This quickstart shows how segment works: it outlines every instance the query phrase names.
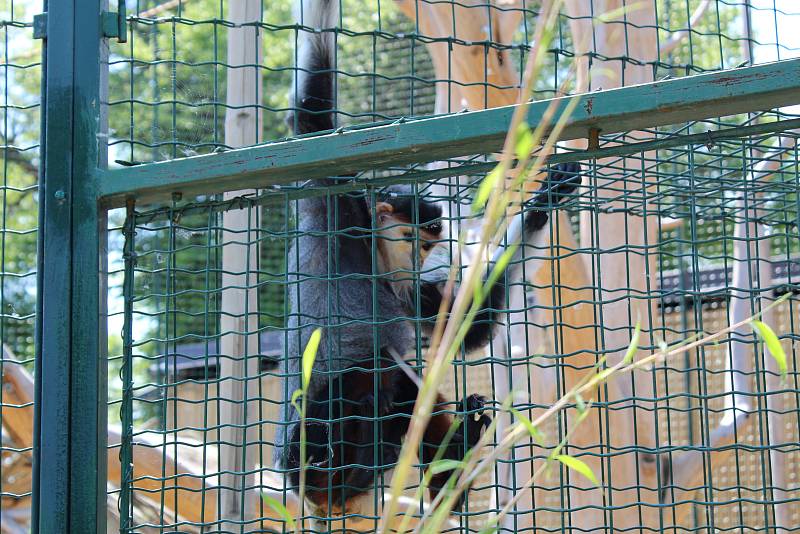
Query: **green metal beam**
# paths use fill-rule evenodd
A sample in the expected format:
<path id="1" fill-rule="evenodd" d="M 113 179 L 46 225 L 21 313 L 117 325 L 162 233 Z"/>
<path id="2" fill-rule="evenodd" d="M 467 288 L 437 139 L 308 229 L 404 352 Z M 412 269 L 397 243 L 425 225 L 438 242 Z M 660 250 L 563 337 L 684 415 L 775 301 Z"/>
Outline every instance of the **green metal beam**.
<path id="1" fill-rule="evenodd" d="M 35 377 L 40 398 L 37 408 L 38 433 L 34 438 L 38 479 L 34 496 L 34 531 L 44 533 L 105 532 L 106 478 L 105 372 L 100 347 L 104 343 L 100 302 L 100 254 L 102 222 L 95 194 L 95 176 L 100 158 L 98 127 L 100 123 L 102 69 L 107 68 L 101 21 L 102 0 L 49 1 L 43 52 L 44 56 L 43 123 L 41 192 L 43 221 L 39 234 L 41 255 L 38 262 L 41 274 L 38 298 L 41 304 L 37 330 L 41 338 Z"/>
<path id="2" fill-rule="evenodd" d="M 707 131 L 701 134 L 676 135 L 649 141 L 631 143 L 590 150 L 567 151 L 552 155 L 547 161 L 551 164 L 631 155 L 653 150 L 658 150 L 719 142 L 781 132 L 800 131 L 800 118 Z M 403 183 L 412 184 L 461 175 L 477 175 L 491 171 L 498 164 L 492 160 L 430 170 L 410 171 L 405 173 L 362 179 L 349 180 L 324 188 L 297 188 L 277 194 L 267 191 L 258 196 L 248 196 L 246 202 L 247 206 L 284 206 L 287 201 L 336 194 L 345 194 L 364 189 L 367 185 L 379 187 Z M 179 213 L 182 217 L 193 214 L 208 216 L 209 210 L 218 213 L 241 208 L 243 200 L 241 196 L 232 199 L 212 201 L 206 200 L 183 204 L 179 207 L 170 206 L 158 207 L 138 213 L 137 222 L 144 224 L 159 220 L 167 220 Z"/>
<path id="3" fill-rule="evenodd" d="M 97 178 L 97 197 L 106 207 L 121 207 L 129 196 L 140 202 L 164 199 L 174 192 L 189 195 L 218 193 L 223 191 L 262 187 L 310 178 L 431 161 L 500 150 L 515 106 L 405 122 L 253 147 L 214 154 L 106 171 Z M 578 96 L 580 102 L 564 129 L 562 140 L 586 138 L 594 128 L 605 134 L 624 132 L 748 112 L 767 110 L 800 103 L 800 58 L 761 65 L 604 91 Z M 529 124 L 540 123 L 551 101 L 541 101 L 531 105 L 528 115 Z M 571 97 L 556 99 L 559 110 L 563 110 Z"/>

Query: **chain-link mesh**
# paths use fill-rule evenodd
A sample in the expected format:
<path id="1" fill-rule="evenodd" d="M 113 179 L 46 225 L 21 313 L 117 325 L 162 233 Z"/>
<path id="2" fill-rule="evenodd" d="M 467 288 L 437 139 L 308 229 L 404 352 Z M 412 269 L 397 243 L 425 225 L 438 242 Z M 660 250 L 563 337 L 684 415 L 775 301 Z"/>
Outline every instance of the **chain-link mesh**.
<path id="1" fill-rule="evenodd" d="M 514 391 L 514 408 L 532 418 L 544 411 L 606 356 L 610 362 L 623 356 L 638 322 L 643 326 L 639 354 L 724 329 L 784 294 L 798 291 L 800 188 L 795 122 L 776 135 L 757 127 L 797 118 L 792 109 L 761 111 L 597 138 L 593 159 L 574 152 L 586 143 L 566 143 L 557 158 L 582 160 L 585 187 L 553 220 L 548 243 L 525 248 L 526 268 L 544 257 L 544 266 L 510 285 L 503 310 L 511 313 L 485 352 L 458 356 L 441 391 L 453 412 L 464 411 L 456 402 L 475 392 L 488 397 L 487 412 L 507 428 L 512 418 L 500 405 Z M 298 513 L 284 473 L 272 464 L 276 430 L 287 410 L 288 294 L 298 289 L 287 262 L 298 241 L 297 214 L 301 198 L 360 192 L 357 186 L 331 191 L 306 183 L 228 197 L 173 198 L 109 213 L 109 525 L 123 532 L 236 532 L 286 529 L 275 501 Z M 777 333 L 789 361 L 785 379 L 749 326 L 651 367 L 611 380 L 601 388 L 587 421 L 573 430 L 575 409 L 561 413 L 542 428 L 544 446 L 522 442 L 474 483 L 463 511 L 452 516 L 449 531 L 481 530 L 512 496 L 522 496 L 499 526 L 505 532 L 606 532 L 796 530 L 800 521 L 798 360 L 798 304 L 795 297 L 762 317 Z M 289 136 L 290 92 L 297 79 L 296 42 L 310 28 L 294 21 L 290 0 L 264 2 L 251 20 L 232 22 L 230 2 L 199 0 L 141 2 L 129 7 L 127 43 L 112 43 L 109 61 L 109 158 L 111 168 L 212 153 Z M 542 5 L 534 1 L 342 0 L 336 39 L 337 125 L 345 129 L 515 103 Z M 560 14 L 534 90 L 535 100 L 796 57 L 800 44 L 791 32 L 800 15 L 791 1 L 650 0 L 606 16 L 611 2 L 568 1 Z M 439 261 L 407 273 L 416 280 L 462 256 L 457 231 L 473 223 L 470 204 L 478 183 L 492 167 L 487 153 L 426 166 L 360 169 L 371 200 L 384 184 L 413 182 L 415 197 L 442 203 L 450 232 L 437 246 Z M 385 474 L 376 473 L 377 492 L 368 492 L 363 505 L 342 521 L 306 507 L 307 530 L 340 532 L 375 524 L 374 505 L 389 488 Z M 565 452 L 587 463 L 601 483 L 595 488 L 574 471 L 553 464 L 527 494 L 522 486 L 567 433 L 571 436 Z M 36 190 L 15 184 L 11 176 L 27 176 L 19 161 L 36 162 L 34 143 L 6 136 L 7 193 L 31 200 Z M 227 139 L 226 118 L 253 112 L 254 138 L 234 143 Z M 229 35 L 242 29 L 255 59 L 245 63 L 229 60 Z M 229 77 L 243 69 L 255 72 L 244 89 L 253 101 L 233 105 Z M 20 92 L 22 104 L 6 105 L 6 121 L 35 113 L 30 93 Z M 32 270 L 5 258 L 2 276 L 32 282 Z M 6 55 L 6 81 L 16 69 L 38 66 Z M 3 325 L 29 324 L 31 311 L 5 315 Z M 29 219 L 24 231 L 5 232 L 6 239 L 29 235 L 36 219 Z M 419 339 L 415 362 L 425 362 L 425 339 Z M 6 129 L 30 135 L 36 124 Z M 14 351 L 27 356 L 32 345 L 21 342 Z M 9 486 L 3 477 L 3 512 Z M 624 148 L 647 141 L 646 149 Z"/>
<path id="2" fill-rule="evenodd" d="M 511 360 L 495 352 L 458 358 L 442 391 L 451 401 L 477 391 L 493 400 L 489 412 L 502 419 L 500 384 L 510 375 L 515 388 L 533 393 L 516 407 L 534 414 L 550 405 L 581 372 L 588 372 L 601 356 L 625 349 L 636 319 L 651 325 L 640 346 L 646 351 L 729 327 L 730 301 L 743 298 L 750 316 L 759 297 L 769 301 L 797 288 L 799 250 L 797 151 L 793 148 L 794 133 L 659 150 L 624 158 L 584 161 L 590 187 L 568 209 L 572 217 L 615 215 L 620 233 L 649 225 L 655 240 L 610 251 L 595 243 L 611 228 L 590 219 L 589 244 L 561 250 L 562 256 L 580 255 L 590 272 L 589 300 L 560 308 L 546 305 L 551 286 L 532 274 L 533 282 L 509 289 L 527 295 L 521 304 L 508 304 L 514 313 L 498 337 L 512 340 Z M 232 401 L 219 394 L 226 381 L 244 380 L 247 394 L 246 453 L 239 470 L 246 484 L 290 503 L 280 471 L 272 467 L 272 448 L 285 388 L 282 343 L 292 332 L 263 309 L 281 309 L 273 299 L 293 290 L 284 263 L 267 260 L 286 257 L 297 237 L 293 219 L 298 195 L 326 194 L 308 187 L 302 190 L 218 203 L 206 202 L 140 211 L 129 220 L 126 274 L 132 282 L 125 297 L 133 330 L 130 380 L 114 400 L 132 420 L 133 472 L 124 489 L 132 506 L 132 532 L 159 525 L 184 531 L 220 528 L 221 483 L 220 446 L 227 441 L 225 413 Z M 645 530 L 761 529 L 774 524 L 774 503 L 789 504 L 791 525 L 797 524 L 798 481 L 792 467 L 798 460 L 798 394 L 793 362 L 787 382 L 776 382 L 777 375 L 749 332 L 741 342 L 729 335 L 718 344 L 703 346 L 632 377 L 623 377 L 617 387 L 631 390 L 627 396 L 605 391 L 589 423 L 597 437 L 569 446 L 572 454 L 587 461 L 593 457 L 607 497 L 589 506 L 605 530 L 635 518 Z M 246 286 L 259 296 L 252 309 L 258 316 L 258 328 L 244 331 L 253 346 L 244 377 L 219 376 L 223 354 L 220 325 L 223 259 L 227 250 L 245 245 L 259 251 L 259 265 L 243 274 Z M 582 505 L 574 504 L 577 474 L 556 470 L 536 484 L 534 496 L 518 503 L 510 529 L 518 531 L 580 530 Z M 526 445 L 516 448 L 510 463 L 479 479 L 457 524 L 475 530 L 485 524 L 505 488 L 522 486 L 519 469 L 547 452 Z M 599 297 L 604 277 L 611 277 L 601 260 L 612 252 L 642 258 L 648 273 L 645 288 L 628 287 L 616 312 L 626 315 L 621 342 L 602 339 L 614 334 Z M 652 496 L 657 487 L 645 480 L 618 483 L 626 458 L 645 466 L 645 454 L 654 451 L 678 464 L 682 455 L 698 453 L 700 476 L 693 481 L 658 481 L 682 507 L 662 506 Z M 732 346 L 742 343 L 754 368 L 736 370 L 750 389 L 744 391 L 755 412 L 746 423 L 740 423 L 734 443 L 719 447 L 709 440 L 726 414 L 726 366 Z M 791 300 L 767 319 L 780 336 L 791 362 L 796 361 L 797 304 Z M 258 499 L 226 528 L 233 530 L 276 527 L 274 510 Z M 223 217 L 231 208 L 252 213 L 254 224 L 233 239 L 222 238 Z M 763 263 L 759 285 L 736 292 L 736 265 L 751 269 Z M 567 419 L 557 419 L 542 430 L 552 446 L 567 433 Z M 787 471 L 776 485 L 770 460 L 783 454 Z M 587 306 L 595 322 L 575 325 L 574 307 Z M 474 179 L 441 202 L 471 197 Z M 591 343 L 577 352 L 567 352 L 575 335 Z M 554 248 L 530 249 L 528 258 L 554 255 Z M 344 525 L 323 521 L 312 528 L 339 531 Z M 634 434 L 619 425 L 639 417 Z M 642 400 L 636 414 L 627 405 L 634 395 Z M 743 258 L 734 251 L 745 243 L 754 244 Z M 557 286 L 577 290 L 571 281 L 555 279 Z M 430 199 L 431 185 L 420 186 L 418 194 Z M 776 423 L 781 429 L 779 442 L 768 432 Z M 635 392 L 650 381 L 655 394 Z M 621 178 L 597 186 L 609 173 Z M 767 161 L 775 163 L 771 172 L 759 171 Z M 754 234 L 736 234 L 744 223 Z M 623 275 L 633 279 L 641 274 L 629 269 Z"/>
<path id="3" fill-rule="evenodd" d="M 17 2 L 1 2 L 0 7 L 0 74 L 2 122 L 0 126 L 0 218 L 0 330 L 2 387 L 0 391 L 0 425 L 2 429 L 0 440 L 0 521 L 9 532 L 22 532 L 28 527 L 31 507 L 33 400 L 34 323 L 36 315 L 36 247 L 38 220 L 38 192 L 40 88 L 41 62 L 39 44 L 31 38 L 34 12 L 29 5 Z"/>
<path id="4" fill-rule="evenodd" d="M 243 23 L 229 20 L 230 5 L 225 1 L 187 0 L 156 2 L 140 0 L 130 18 L 129 38 L 126 44 L 113 44 L 110 71 L 111 160 L 132 163 L 169 159 L 225 149 L 226 77 L 239 63 L 229 64 L 226 56 L 228 31 L 242 26 L 258 28 L 246 47 L 263 47 L 263 62 L 251 64 L 264 80 L 255 87 L 259 99 L 250 105 L 262 112 L 259 127 L 266 141 L 290 135 L 285 119 L 289 107 L 289 92 L 296 80 L 294 45 L 302 32 L 312 29 L 293 20 L 290 0 L 263 3 L 257 16 Z M 343 126 L 425 115 L 434 112 L 437 88 L 443 97 L 435 112 L 448 113 L 514 102 L 541 5 L 538 1 L 486 2 L 341 0 L 341 22 L 335 30 L 337 46 L 338 123 Z M 580 82 L 570 75 L 576 56 L 585 58 L 597 73 L 610 68 L 630 73 L 643 67 L 652 79 L 682 76 L 729 68 L 748 62 L 756 64 L 796 56 L 798 47 L 790 32 L 798 16 L 789 3 L 668 0 L 648 0 L 642 8 L 627 7 L 631 18 L 638 11 L 653 11 L 651 30 L 656 49 L 645 53 L 634 40 L 635 22 L 620 21 L 597 26 L 576 46 L 572 28 L 601 18 L 605 8 L 598 2 L 576 2 L 576 9 L 562 11 L 535 92 L 537 99 L 573 92 Z M 442 76 L 434 69 L 429 49 L 443 50 Z M 479 67 L 463 72 L 463 56 L 477 56 Z M 608 56 L 604 41 L 617 42 L 618 55 Z M 450 26 L 431 31 L 431 20 L 449 22 Z M 587 83 L 585 90 L 609 89 L 596 81 Z M 621 84 L 636 83 L 622 76 Z"/>

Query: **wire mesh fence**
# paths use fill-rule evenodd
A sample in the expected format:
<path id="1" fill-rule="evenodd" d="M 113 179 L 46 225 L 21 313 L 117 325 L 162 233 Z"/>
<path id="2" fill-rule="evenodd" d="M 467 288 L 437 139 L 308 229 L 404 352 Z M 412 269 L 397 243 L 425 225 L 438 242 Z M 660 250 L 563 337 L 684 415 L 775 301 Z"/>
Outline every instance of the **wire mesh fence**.
<path id="1" fill-rule="evenodd" d="M 617 229 L 590 219 L 589 245 L 570 248 L 530 247 L 525 257 L 561 258 L 579 255 L 590 269 L 590 287 L 580 288 L 557 278 L 555 287 L 599 296 L 608 270 L 601 260 L 614 252 L 597 245 L 604 231 L 634 232 L 638 225 L 653 228 L 654 241 L 622 246 L 624 278 L 632 279 L 642 274 L 624 266 L 636 255 L 648 273 L 645 288 L 623 287 L 626 297 L 614 312 L 627 316 L 620 341 L 604 340 L 615 333 L 602 308 L 617 298 L 605 296 L 553 306 L 552 287 L 531 273 L 532 281 L 508 289 L 526 297 L 520 302 L 509 294 L 511 316 L 498 337 L 511 341 L 510 352 L 458 357 L 442 393 L 453 400 L 477 391 L 492 400 L 489 411 L 500 419 L 503 387 L 532 393 L 514 406 L 533 415 L 552 404 L 578 374 L 590 370 L 601 356 L 625 350 L 635 322 L 649 312 L 645 351 L 724 329 L 734 321 L 731 308 L 736 301 L 755 313 L 757 299 L 771 300 L 797 288 L 798 219 L 796 134 L 787 133 L 668 149 L 585 162 L 589 187 L 568 210 L 576 225 L 582 215 L 617 217 Z M 127 529 L 217 530 L 225 522 L 216 514 L 225 498 L 221 452 L 230 438 L 231 399 L 220 393 L 226 381 L 241 381 L 245 391 L 244 453 L 236 470 L 245 486 L 291 503 L 282 472 L 273 466 L 272 453 L 285 385 L 282 344 L 293 332 L 257 307 L 268 298 L 268 310 L 280 308 L 273 298 L 295 291 L 282 261 L 298 237 L 293 218 L 298 196 L 327 194 L 309 187 L 222 202 L 203 202 L 137 211 L 128 221 L 128 262 L 123 266 L 128 278 L 126 328 L 132 328 L 129 381 L 112 400 L 131 418 L 133 471 L 121 490 L 133 511 Z M 572 474 L 557 469 L 517 505 L 509 531 L 581 530 L 588 520 L 609 530 L 636 522 L 644 530 L 764 529 L 775 523 L 775 503 L 783 502 L 790 507 L 790 526 L 797 523 L 798 482 L 791 466 L 798 462 L 798 397 L 795 371 L 778 386 L 776 371 L 749 334 L 697 349 L 634 377 L 623 377 L 615 387 L 630 389 L 628 394 L 615 393 L 610 386 L 601 396 L 588 434 L 569 446 L 573 454 L 594 465 L 607 497 L 588 506 L 593 521 L 581 516 L 587 505 L 575 503 L 584 484 Z M 223 263 L 226 250 L 245 245 L 259 251 L 259 263 L 242 274 L 246 289 L 259 296 L 251 303 L 258 325 L 238 332 L 251 342 L 243 377 L 220 376 L 221 362 L 231 357 L 221 349 L 221 339 L 230 333 L 220 329 Z M 503 489 L 522 487 L 526 465 L 546 458 L 546 451 L 526 443 L 477 482 L 457 523 L 464 529 L 481 529 L 502 500 Z M 710 439 L 728 415 L 731 350 L 743 346 L 753 367 L 735 369 L 737 383 L 755 411 L 749 423 L 738 423 L 736 439 L 722 446 Z M 642 466 L 645 454 L 655 451 L 679 466 L 682 455 L 697 453 L 701 458 L 693 479 L 669 480 L 664 473 L 657 487 L 643 479 L 623 482 L 626 459 Z M 791 361 L 796 360 L 797 304 L 792 300 L 768 319 L 779 333 Z M 276 527 L 277 512 L 258 498 L 233 521 L 232 530 Z M 417 171 L 419 197 L 454 203 L 470 198 L 481 176 L 463 182 L 445 197 Z M 223 214 L 233 209 L 257 214 L 251 227 L 232 238 L 223 238 Z M 554 446 L 569 429 L 566 416 L 542 430 Z M 592 322 L 578 324 L 574 308 L 588 306 Z M 776 455 L 784 456 L 786 473 L 774 473 L 771 462 Z M 327 520 L 313 528 L 336 531 L 348 525 Z M 753 286 L 740 287 L 740 269 L 760 271 L 746 274 Z M 674 494 L 668 499 L 652 497 L 660 489 Z M 444 249 L 458 247 L 452 237 L 441 244 Z M 467 223 L 466 212 L 448 223 Z M 354 511 L 353 522 L 372 514 Z M 742 224 L 755 233 L 739 234 Z M 418 279 L 425 267 L 408 274 Z M 749 249 L 742 257 L 737 250 L 745 244 Z M 636 412 L 630 406 L 631 398 L 638 399 Z M 609 174 L 622 177 L 602 183 Z M 422 346 L 416 361 L 425 361 Z M 635 432 L 622 427 L 636 422 Z"/>
<path id="2" fill-rule="evenodd" d="M 295 44 L 303 33 L 313 29 L 294 19 L 291 0 L 263 3 L 246 22 L 231 20 L 229 3 L 198 0 L 171 2 L 139 1 L 129 19 L 129 38 L 125 44 L 112 43 L 110 98 L 112 160 L 133 163 L 182 157 L 226 148 L 224 128 L 228 73 L 243 67 L 227 58 L 228 31 L 238 27 L 253 28 L 245 48 L 263 47 L 263 61 L 246 64 L 256 70 L 261 81 L 252 81 L 258 98 L 247 105 L 261 111 L 258 127 L 266 141 L 290 135 L 285 118 L 290 107 L 289 90 L 297 81 Z M 338 124 L 345 126 L 494 106 L 515 103 L 541 2 L 457 2 L 341 0 L 341 19 L 335 29 L 337 50 Z M 615 21 L 591 26 L 591 20 L 601 20 L 607 6 L 592 2 L 569 2 L 560 15 L 535 92 L 536 98 L 547 98 L 577 91 L 608 89 L 614 85 L 603 84 L 602 72 L 607 69 L 624 73 L 618 83 L 628 85 L 670 76 L 675 77 L 734 67 L 750 61 L 754 64 L 797 56 L 797 48 L 790 31 L 798 16 L 791 6 L 767 1 L 747 2 L 652 0 Z M 587 62 L 596 75 L 594 80 L 579 80 L 569 74 L 576 68 L 576 58 Z M 643 13 L 652 19 L 642 31 L 636 17 Z M 642 32 L 652 41 L 652 51 L 641 48 Z M 584 40 L 575 42 L 574 32 L 580 31 Z"/>
<path id="3" fill-rule="evenodd" d="M 646 352 L 724 329 L 783 294 L 797 291 L 800 208 L 796 135 L 787 125 L 779 135 L 756 130 L 762 124 L 795 119 L 791 110 L 763 112 L 597 137 L 594 158 L 583 160 L 585 190 L 554 221 L 547 245 L 526 247 L 525 264 L 546 257 L 545 266 L 508 287 L 503 327 L 485 353 L 459 355 L 441 392 L 452 401 L 478 392 L 488 398 L 487 413 L 508 425 L 502 401 L 516 391 L 515 408 L 533 419 L 604 358 L 624 354 L 637 322 L 645 324 L 640 349 Z M 290 295 L 299 285 L 286 262 L 298 243 L 297 212 L 300 199 L 322 196 L 333 202 L 331 192 L 308 183 L 223 197 L 181 198 L 112 215 L 112 277 L 111 322 L 127 335 L 110 358 L 109 416 L 122 430 L 109 436 L 110 513 L 122 532 L 287 530 L 273 501 L 281 502 L 294 514 L 297 506 L 286 472 L 273 464 L 276 432 L 288 407 L 286 352 Z M 721 340 L 605 385 L 584 428 L 573 430 L 574 412 L 564 412 L 543 428 L 545 447 L 523 441 L 474 483 L 463 512 L 452 516 L 449 531 L 477 531 L 486 526 L 562 439 L 570 435 L 568 451 L 588 464 L 601 482 L 597 489 L 566 468 L 552 467 L 515 506 L 499 527 L 510 532 L 795 530 L 799 521 L 800 483 L 792 466 L 798 463 L 797 304 L 795 298 L 764 317 L 780 335 L 790 363 L 786 382 L 752 332 L 738 329 Z M 289 136 L 290 88 L 297 82 L 295 43 L 310 28 L 294 21 L 288 1 L 263 4 L 252 21 L 231 21 L 227 3 L 185 1 L 139 5 L 131 17 L 128 43 L 111 46 L 110 85 L 111 160 L 124 166 L 227 150 L 225 114 L 233 109 L 253 109 L 258 135 L 246 144 Z M 345 128 L 514 103 L 540 8 L 537 2 L 361 2 L 343 1 L 336 29 L 337 124 Z M 539 99 L 794 57 L 799 46 L 786 32 L 800 15 L 784 4 L 662 0 L 605 21 L 596 2 L 568 2 L 561 13 L 533 95 Z M 449 233 L 435 248 L 439 260 L 404 273 L 417 282 L 463 255 L 456 230 L 472 224 L 470 205 L 477 186 L 492 167 L 481 154 L 426 166 L 360 169 L 370 199 L 390 183 L 413 182 L 415 197 L 442 203 Z M 227 79 L 239 66 L 226 55 L 230 30 L 249 27 L 245 47 L 263 49 L 263 58 L 250 63 L 253 102 L 230 105 Z M 313 532 L 374 528 L 387 480 L 375 470 L 377 490 L 341 518 L 306 508 Z M 425 340 L 421 339 L 412 363 L 425 362 Z M 646 149 L 613 150 L 646 141 Z M 565 145 L 562 160 L 581 144 Z M 725 129 L 724 138 L 703 134 Z M 377 315 L 363 327 L 376 329 Z"/>
<path id="4" fill-rule="evenodd" d="M 553 211 L 545 243 L 525 243 L 522 279 L 510 281 L 496 313 L 502 323 L 486 350 L 458 353 L 442 386 L 442 411 L 464 417 L 463 399 L 474 393 L 487 397 L 486 412 L 499 426 L 489 433 L 490 450 L 515 421 L 503 402 L 533 420 L 604 361 L 619 361 L 641 323 L 640 356 L 731 327 L 787 293 L 795 296 L 761 317 L 776 331 L 788 359 L 786 374 L 749 326 L 734 329 L 721 339 L 603 384 L 582 426 L 573 426 L 584 409 L 575 401 L 541 428 L 542 441 L 524 440 L 499 457 L 473 484 L 462 511 L 451 515 L 443 531 L 467 532 L 490 528 L 503 506 L 511 508 L 496 528 L 503 532 L 799 531 L 800 520 L 800 387 L 798 374 L 800 263 L 800 182 L 797 108 L 754 105 L 750 113 L 731 115 L 696 96 L 712 118 L 663 126 L 653 105 L 652 127 L 620 133 L 589 132 L 588 139 L 562 143 L 551 162 L 582 161 L 584 187 L 564 207 Z M 299 240 L 299 205 L 309 198 L 322 198 L 335 218 L 334 200 L 345 194 L 374 203 L 392 184 L 411 184 L 411 205 L 430 200 L 442 206 L 444 228 L 427 261 L 400 272 L 414 286 L 467 263 L 476 241 L 472 204 L 480 184 L 492 169 L 495 145 L 487 143 L 469 156 L 410 165 L 364 164 L 353 182 L 326 189 L 311 181 L 215 195 L 174 195 L 108 212 L 108 429 L 106 511 L 109 532 L 239 532 L 292 530 L 281 510 L 306 517 L 306 532 L 374 531 L 390 482 L 388 465 L 374 470 L 369 492 L 338 514 L 298 504 L 288 470 L 275 464 L 275 448 L 290 411 L 288 345 L 307 303 L 291 304 L 309 273 L 291 271 Z M 109 42 L 107 111 L 109 168 L 114 170 L 273 142 L 292 136 L 292 92 L 299 82 L 298 43 L 311 32 L 331 33 L 335 41 L 336 126 L 340 132 L 516 103 L 545 2 L 526 0 L 342 0 L 334 27 L 316 28 L 291 14 L 294 1 L 139 0 L 128 8 L 127 42 Z M 532 92 L 535 100 L 695 75 L 799 57 L 800 43 L 792 31 L 800 13 L 790 0 L 649 0 L 633 6 L 623 1 L 571 0 L 560 10 Z M 3 3 L 3 219 L 0 249 L 0 336 L 2 355 L 0 505 L 3 525 L 28 526 L 32 476 L 34 339 L 39 146 L 40 40 L 33 40 L 33 6 Z M 564 452 L 586 463 L 599 481 L 596 486 L 566 466 L 547 461 L 553 449 L 568 437 Z M 419 515 L 430 509 L 417 472 L 401 502 Z M 422 370 L 429 340 L 417 330 L 416 350 L 406 362 Z M 347 285 L 334 254 L 324 280 L 336 288 Z M 376 288 L 393 276 L 377 269 L 368 276 Z M 375 333 L 385 319 L 375 314 L 362 322 Z M 413 314 L 394 320 L 420 324 L 419 300 Z M 533 472 L 546 465 L 546 473 L 525 487 Z M 376 444 L 389 439 L 372 424 Z M 720 80 L 735 93 L 738 77 Z M 411 220 L 412 238 L 425 229 Z M 333 359 L 345 346 L 317 357 Z M 373 267 L 380 262 L 373 234 Z M 381 371 L 368 378 L 376 390 Z"/>
<path id="5" fill-rule="evenodd" d="M 2 41 L 0 56 L 0 84 L 2 88 L 2 130 L 0 134 L 0 162 L 2 177 L 0 188 L 0 206 L 2 221 L 0 225 L 0 330 L 2 387 L 0 391 L 0 425 L 2 432 L 0 439 L 0 522 L 10 531 L 23 531 L 29 524 L 32 476 L 31 469 L 33 402 L 33 385 L 34 325 L 36 314 L 36 252 L 38 209 L 39 124 L 40 48 L 31 35 L 33 11 L 27 5 L 4 1 L 0 6 L 0 33 Z"/>

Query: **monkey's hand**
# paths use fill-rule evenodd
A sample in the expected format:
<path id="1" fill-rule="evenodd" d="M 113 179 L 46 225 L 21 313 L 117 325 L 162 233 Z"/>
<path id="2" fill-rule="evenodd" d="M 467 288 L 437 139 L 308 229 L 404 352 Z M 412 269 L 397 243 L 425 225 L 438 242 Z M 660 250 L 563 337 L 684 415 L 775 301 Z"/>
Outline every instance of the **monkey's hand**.
<path id="1" fill-rule="evenodd" d="M 549 220 L 548 208 L 552 208 L 570 197 L 580 184 L 582 179 L 580 163 L 562 163 L 552 167 L 547 178 L 542 184 L 540 188 L 526 203 L 525 227 L 527 235 L 533 234 L 543 229 Z"/>
<path id="2" fill-rule="evenodd" d="M 442 302 L 447 280 L 437 281 L 420 280 L 420 312 L 421 318 L 430 319 L 438 316 Z"/>
<path id="3" fill-rule="evenodd" d="M 547 178 L 529 202 L 535 208 L 554 206 L 562 202 L 570 197 L 580 185 L 582 180 L 582 168 L 579 162 L 568 162 L 555 165 L 549 170 Z"/>
<path id="4" fill-rule="evenodd" d="M 484 431 L 491 423 L 491 418 L 484 413 L 487 400 L 486 398 L 477 394 L 472 394 L 464 400 L 465 415 L 462 423 L 461 434 L 466 437 L 466 442 L 469 449 L 473 448 L 479 441 Z"/>
<path id="5" fill-rule="evenodd" d="M 453 437 L 456 443 L 466 443 L 467 448 L 462 456 L 466 456 L 466 453 L 478 444 L 484 431 L 491 423 L 491 418 L 483 412 L 488 399 L 477 394 L 472 394 L 463 400 L 465 414 L 459 430 Z M 453 508 L 454 511 L 460 511 L 463 507 L 468 489 L 460 494 Z"/>

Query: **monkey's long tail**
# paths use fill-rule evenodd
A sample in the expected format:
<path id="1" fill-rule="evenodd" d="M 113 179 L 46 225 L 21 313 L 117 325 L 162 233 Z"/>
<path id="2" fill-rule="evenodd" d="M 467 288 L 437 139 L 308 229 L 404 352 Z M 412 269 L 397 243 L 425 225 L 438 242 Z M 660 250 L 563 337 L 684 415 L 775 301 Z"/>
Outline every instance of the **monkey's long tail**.
<path id="1" fill-rule="evenodd" d="M 334 129 L 335 83 L 334 65 L 335 61 L 335 35 L 334 30 L 339 20 L 339 0 L 297 0 L 295 4 L 295 15 L 297 23 L 307 28 L 299 31 L 298 63 L 295 90 L 291 101 L 295 111 L 290 119 L 294 134 L 303 134 Z"/>

